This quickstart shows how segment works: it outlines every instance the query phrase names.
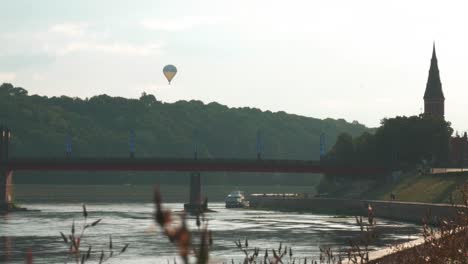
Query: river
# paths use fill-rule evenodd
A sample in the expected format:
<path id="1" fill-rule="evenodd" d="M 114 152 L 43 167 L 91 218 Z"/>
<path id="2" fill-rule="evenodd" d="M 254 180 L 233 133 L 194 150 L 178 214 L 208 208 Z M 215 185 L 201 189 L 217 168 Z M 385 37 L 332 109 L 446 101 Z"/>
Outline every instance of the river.
<path id="1" fill-rule="evenodd" d="M 223 203 L 217 197 L 209 206 L 217 212 L 206 214 L 214 241 L 211 257 L 214 260 L 229 262 L 233 259 L 239 262 L 244 254 L 235 246 L 234 241 L 248 238 L 250 247 L 277 248 L 280 242 L 293 248 L 294 257 L 318 257 L 320 247 L 342 248 L 348 246 L 348 239 L 358 237 L 359 229 L 353 217 L 245 209 L 225 209 Z M 79 195 L 76 188 L 85 188 L 89 194 L 91 187 L 81 187 L 70 187 L 73 191 L 67 197 L 74 201 L 68 201 L 64 198 L 59 203 L 56 198 L 62 195 L 60 191 L 38 194 L 37 200 L 31 200 L 31 192 L 23 192 L 29 187 L 19 187 L 17 194 L 25 201 L 21 205 L 36 211 L 20 212 L 0 216 L 0 263 L 24 263 L 28 249 L 32 252 L 34 263 L 66 263 L 68 249 L 63 242 L 59 232 L 70 233 L 72 222 L 75 221 L 78 233 L 83 220 L 81 203 L 75 201 Z M 134 201 L 130 202 L 114 197 L 114 201 L 109 201 L 110 195 L 104 201 L 96 201 L 100 199 L 85 199 L 89 214 L 88 223 L 99 218 L 103 221 L 96 226 L 87 230 L 81 246 L 87 248 L 88 243 L 93 245 L 93 259 L 98 258 L 100 249 L 107 249 L 110 234 L 112 236 L 114 249 L 119 250 L 126 242 L 130 245 L 124 254 L 110 259 L 110 263 L 172 263 L 177 254 L 177 250 L 163 235 L 153 220 L 154 205 L 150 202 Z M 378 219 L 378 240 L 373 247 L 380 248 L 394 243 L 416 238 L 421 229 L 416 225 L 381 219 Z M 170 201 L 164 205 L 176 212 L 183 208 L 183 203 Z M 188 221 L 190 229 L 196 229 L 194 219 L 189 217 Z M 100 187 L 101 193 L 108 193 L 107 189 L 117 188 L 116 187 Z M 172 193 L 169 187 L 161 187 L 162 192 Z M 64 194 L 68 188 L 60 188 Z M 54 197 L 53 201 L 47 200 L 50 196 Z M 121 189 L 135 188 L 126 186 Z M 48 185 L 49 190 L 55 188 Z"/>

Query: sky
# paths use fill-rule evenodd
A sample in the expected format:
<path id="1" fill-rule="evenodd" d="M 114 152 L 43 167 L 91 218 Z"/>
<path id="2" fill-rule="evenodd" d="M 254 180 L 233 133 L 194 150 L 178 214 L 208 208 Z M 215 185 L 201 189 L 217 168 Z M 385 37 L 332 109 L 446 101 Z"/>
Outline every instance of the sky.
<path id="1" fill-rule="evenodd" d="M 462 1 L 354 0 L 303 1 L 245 0 L 228 1 L 216 0 L 176 1 L 142 0 L 138 1 L 100 0 L 63 1 L 59 0 L 0 0 L 0 83 L 5 82 L 27 89 L 30 94 L 53 96 L 90 97 L 100 94 L 137 98 L 144 92 L 154 94 L 159 101 L 170 102 L 181 100 L 200 100 L 206 103 L 215 101 L 233 107 L 255 107 L 263 110 L 280 111 L 318 118 L 343 118 L 350 122 L 355 120 L 371 127 L 378 126 L 382 118 L 400 115 L 418 115 L 423 109 L 423 97 L 429 70 L 433 41 L 435 41 L 446 106 L 446 117 L 456 131 L 468 131 L 468 36 L 466 32 L 468 4 Z M 178 72 L 170 86 L 164 78 L 162 69 L 167 63 L 178 67 Z"/>

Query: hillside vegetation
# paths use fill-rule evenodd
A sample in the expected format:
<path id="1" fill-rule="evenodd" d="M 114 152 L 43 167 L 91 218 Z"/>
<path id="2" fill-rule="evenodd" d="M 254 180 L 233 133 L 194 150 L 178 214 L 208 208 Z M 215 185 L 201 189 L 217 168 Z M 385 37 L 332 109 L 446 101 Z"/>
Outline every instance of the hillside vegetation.
<path id="1" fill-rule="evenodd" d="M 66 134 L 70 134 L 72 141 L 73 157 L 127 157 L 129 153 L 129 137 L 131 129 L 135 131 L 136 157 L 192 157 L 195 140 L 200 158 L 256 158 L 256 139 L 257 131 L 261 130 L 264 158 L 281 159 L 319 159 L 319 139 L 322 132 L 326 135 L 327 145 L 332 146 L 338 134 L 345 132 L 355 136 L 370 130 L 357 122 L 349 123 L 342 119 L 327 119 L 323 120 L 279 112 L 263 111 L 253 108 L 231 108 L 214 102 L 206 104 L 200 101 L 180 101 L 173 103 L 160 102 L 154 95 L 143 93 L 139 99 L 130 99 L 105 95 L 100 95 L 85 99 L 65 97 L 50 97 L 28 94 L 27 90 L 4 83 L 0 88 L 0 123 L 9 126 L 13 134 L 12 150 L 11 155 L 15 157 L 64 157 Z"/>
<path id="2" fill-rule="evenodd" d="M 450 148 L 450 138 L 453 132 L 450 123 L 444 120 L 426 115 L 418 116 L 399 116 L 382 120 L 380 127 L 376 128 L 373 134 L 367 132 L 357 137 L 344 133 L 339 135 L 337 141 L 324 158 L 324 162 L 329 162 L 334 164 L 371 166 L 381 166 L 386 167 L 393 171 L 400 171 L 404 175 L 397 179 L 389 174 L 369 175 L 329 174 L 323 177 L 318 187 L 318 191 L 336 197 L 360 198 L 369 199 L 382 199 L 389 198 L 391 193 L 396 194 L 399 199 L 407 201 L 416 201 L 437 202 L 444 201 L 453 190 L 463 182 L 460 177 L 448 176 L 426 175 L 429 167 L 444 167 L 452 165 L 449 158 Z"/>

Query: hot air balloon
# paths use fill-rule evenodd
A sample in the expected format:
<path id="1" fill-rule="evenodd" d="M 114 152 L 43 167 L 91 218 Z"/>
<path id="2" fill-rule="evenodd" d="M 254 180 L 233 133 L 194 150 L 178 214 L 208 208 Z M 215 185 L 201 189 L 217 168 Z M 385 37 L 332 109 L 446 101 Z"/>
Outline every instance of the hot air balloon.
<path id="1" fill-rule="evenodd" d="M 173 79 L 177 72 L 177 68 L 173 65 L 166 65 L 163 69 L 163 73 L 167 79 L 170 85 L 172 79 Z"/>

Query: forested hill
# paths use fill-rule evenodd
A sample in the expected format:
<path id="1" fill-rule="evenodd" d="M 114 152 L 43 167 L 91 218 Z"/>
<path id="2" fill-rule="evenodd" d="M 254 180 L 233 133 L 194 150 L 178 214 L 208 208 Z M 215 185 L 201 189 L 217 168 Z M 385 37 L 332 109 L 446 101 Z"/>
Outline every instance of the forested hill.
<path id="1" fill-rule="evenodd" d="M 73 157 L 84 156 L 120 156 L 124 157 L 129 155 L 129 135 L 131 130 L 135 131 L 136 157 L 191 157 L 193 152 L 193 142 L 196 137 L 198 144 L 198 153 L 200 158 L 256 158 L 256 134 L 260 129 L 263 139 L 263 158 L 292 159 L 319 159 L 319 137 L 322 132 L 326 134 L 327 146 L 332 147 L 339 132 L 347 132 L 356 137 L 369 129 L 357 122 L 349 123 L 342 119 L 327 119 L 323 120 L 278 112 L 263 111 L 252 108 L 230 108 L 217 103 L 205 104 L 199 101 L 180 101 L 173 103 L 165 103 L 157 100 L 155 96 L 144 93 L 139 99 L 130 99 L 100 95 L 88 99 L 72 98 L 66 96 L 56 97 L 48 97 L 28 94 L 27 90 L 3 83 L 0 87 L 0 123 L 8 126 L 12 130 L 13 138 L 11 155 L 15 157 L 47 156 L 64 157 L 66 135 L 70 134 L 72 139 Z"/>

